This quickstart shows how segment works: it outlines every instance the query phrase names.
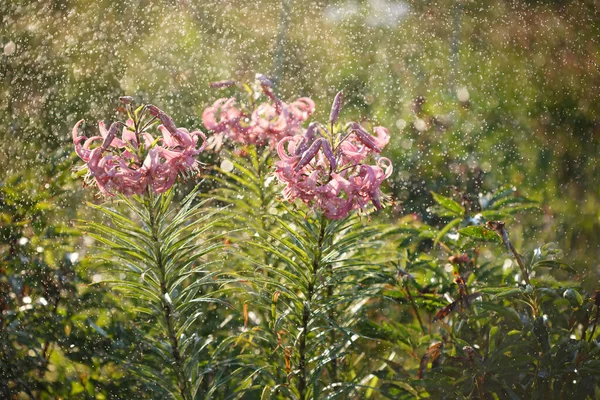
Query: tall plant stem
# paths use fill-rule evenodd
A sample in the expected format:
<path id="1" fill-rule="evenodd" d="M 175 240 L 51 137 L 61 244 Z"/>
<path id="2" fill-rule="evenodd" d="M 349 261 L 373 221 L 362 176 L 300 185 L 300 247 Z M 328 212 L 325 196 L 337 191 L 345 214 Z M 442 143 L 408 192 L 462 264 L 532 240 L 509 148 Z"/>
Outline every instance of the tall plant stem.
<path id="1" fill-rule="evenodd" d="M 592 341 L 600 315 L 600 306 L 596 306 L 596 313 L 593 326 L 591 332 L 590 336 L 588 340 L 590 342 Z M 598 297 L 598 293 L 596 296 Z M 585 337 L 584 336 L 584 339 L 585 341 Z M 585 335 L 585 331 L 584 334 Z"/>
<path id="2" fill-rule="evenodd" d="M 260 206 L 258 218 L 258 222 L 261 233 L 267 231 L 268 227 L 266 223 L 266 217 L 268 214 L 268 207 L 272 200 L 267 194 L 265 185 L 268 174 L 269 156 L 269 150 L 265 147 L 260 153 L 258 147 L 255 147 L 252 155 L 253 159 L 251 161 L 257 175 L 259 186 Z M 264 265 L 269 265 L 269 253 L 263 250 L 263 261 Z"/>
<path id="3" fill-rule="evenodd" d="M 322 250 L 325 238 L 325 233 L 327 220 L 323 215 L 319 215 L 319 235 L 313 253 L 313 257 L 311 267 L 311 280 L 309 284 L 303 309 L 302 318 L 302 332 L 300 337 L 299 350 L 299 357 L 300 355 L 299 366 L 300 374 L 298 386 L 299 398 L 302 400 L 306 399 L 307 379 L 306 352 L 306 344 L 308 333 L 308 326 L 310 318 L 312 298 L 314 294 L 314 289 L 317 281 L 319 269 L 321 264 L 321 260 Z"/>
<path id="4" fill-rule="evenodd" d="M 527 285 L 531 285 L 528 272 L 526 267 L 522 259 L 509 239 L 507 230 L 506 230 L 504 222 L 500 221 L 488 221 L 487 226 L 490 229 L 494 230 L 500 237 L 502 241 L 505 246 L 512 254 L 517 262 L 522 274 L 525 281 Z"/>
<path id="5" fill-rule="evenodd" d="M 256 171 L 258 178 L 260 194 L 260 204 L 259 219 L 260 227 L 264 232 L 266 228 L 265 221 L 267 213 L 267 206 L 270 201 L 267 197 L 265 191 L 265 187 L 266 177 L 268 173 L 265 168 L 268 164 L 268 156 L 266 159 L 264 156 L 264 152 L 269 150 L 263 150 L 263 153 L 259 154 L 258 149 L 259 148 L 255 148 L 256 164 L 257 166 Z"/>
<path id="6" fill-rule="evenodd" d="M 162 253 L 160 228 L 157 219 L 154 196 L 149 190 L 146 199 L 146 205 L 149 216 L 150 227 L 154 248 L 156 267 L 159 273 L 159 276 L 163 314 L 167 332 L 166 331 L 171 347 L 171 355 L 173 359 L 172 365 L 176 378 L 181 397 L 185 400 L 192 400 L 192 396 L 188 384 L 185 371 L 184 360 L 181 355 L 179 340 L 177 336 L 176 320 L 173 314 L 173 310 L 168 288 L 166 272 Z"/>
<path id="7" fill-rule="evenodd" d="M 426 334 L 426 331 L 419 313 L 418 307 L 417 307 L 413 297 L 408 286 L 405 286 L 404 288 L 407 294 L 407 296 L 410 302 L 413 309 L 421 330 L 424 335 Z"/>
<path id="8" fill-rule="evenodd" d="M 331 358 L 331 381 L 334 382 L 337 380 L 337 358 L 334 353 Z M 336 342 L 336 332 L 333 328 L 330 331 L 330 348 L 332 352 L 334 346 Z M 328 317 L 333 324 L 335 316 L 335 311 L 333 307 L 328 310 Z M 333 296 L 333 287 L 330 283 L 327 288 L 327 299 L 330 300 Z M 330 278 L 332 278 L 333 274 L 333 269 L 331 265 L 329 265 L 328 270 L 329 270 Z"/>
<path id="9" fill-rule="evenodd" d="M 517 262 L 523 275 L 523 277 L 527 285 L 531 285 L 531 284 L 527 270 L 522 259 L 516 250 L 511 242 L 508 242 L 508 246 L 510 250 Z"/>

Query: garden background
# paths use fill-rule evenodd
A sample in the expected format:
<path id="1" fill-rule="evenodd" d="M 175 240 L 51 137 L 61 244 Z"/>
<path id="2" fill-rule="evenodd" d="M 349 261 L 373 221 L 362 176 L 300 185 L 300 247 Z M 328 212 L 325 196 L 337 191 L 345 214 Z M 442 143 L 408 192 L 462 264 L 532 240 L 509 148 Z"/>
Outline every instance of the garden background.
<path id="1" fill-rule="evenodd" d="M 135 318 L 121 306 L 121 297 L 105 285 L 91 285 L 101 279 L 101 270 L 74 220 L 93 216 L 85 201 L 97 202 L 94 190 L 83 190 L 71 169 L 77 164 L 70 133 L 77 120 L 84 118 L 90 126 L 97 120 L 114 120 L 120 109 L 119 96 L 130 95 L 140 102 L 157 104 L 183 126 L 202 128 L 202 111 L 222 95 L 207 83 L 228 78 L 251 82 L 258 71 L 271 77 L 281 98 L 311 97 L 316 103 L 315 119 L 326 120 L 334 94 L 343 89 L 345 120 L 371 121 L 390 128 L 391 141 L 385 153 L 395 165 L 386 190 L 395 202 L 373 218 L 393 225 L 408 215 L 438 227 L 445 221 L 433 213 L 431 191 L 453 198 L 460 191 L 476 197 L 506 187 L 539 204 L 539 208 L 515 215 L 509 229 L 515 246 L 527 253 L 550 241 L 563 252 L 561 260 L 573 267 L 568 277 L 587 299 L 599 288 L 600 190 L 598 156 L 600 149 L 600 4 L 596 1 L 484 1 L 392 2 L 384 0 L 356 1 L 131 1 L 7 1 L 0 3 L 0 263 L 1 394 L 17 388 L 43 398 L 152 398 L 155 389 L 124 370 L 120 361 L 139 346 L 141 333 L 127 322 Z M 218 155 L 202 155 L 201 162 L 218 162 Z M 213 324 L 218 327 L 225 314 L 215 312 Z M 564 271 L 557 271 L 557 279 L 568 279 Z"/>

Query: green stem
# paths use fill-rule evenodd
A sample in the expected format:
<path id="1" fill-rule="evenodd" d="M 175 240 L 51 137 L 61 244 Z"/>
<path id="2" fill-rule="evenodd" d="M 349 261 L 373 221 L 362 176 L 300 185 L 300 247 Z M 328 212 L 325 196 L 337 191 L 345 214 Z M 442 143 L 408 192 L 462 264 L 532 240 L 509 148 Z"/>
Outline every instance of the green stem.
<path id="1" fill-rule="evenodd" d="M 422 332 L 425 336 L 426 332 L 424 325 L 420 316 L 419 311 L 408 287 L 409 286 L 405 286 L 405 290 L 407 294 L 407 296 L 413 308 L 415 315 L 417 319 Z"/>
<path id="2" fill-rule="evenodd" d="M 256 171 L 258 179 L 260 195 L 260 207 L 258 217 L 259 228 L 261 229 L 261 236 L 267 231 L 266 218 L 268 209 L 267 207 L 272 199 L 267 198 L 265 191 L 265 179 L 269 174 L 264 172 L 265 166 L 268 166 L 268 157 L 264 158 L 264 151 L 268 152 L 269 150 L 263 148 L 263 153 L 259 154 L 258 148 L 254 147 L 253 158 L 255 155 L 256 167 L 257 165 Z M 269 265 L 269 256 L 268 252 L 263 250 L 263 261 L 265 266 Z M 254 164 L 254 160 L 251 160 L 251 164 Z M 265 274 L 267 273 L 265 269 Z"/>
<path id="3" fill-rule="evenodd" d="M 527 285 L 531 285 L 531 284 L 527 270 L 520 256 L 510 241 L 509 240 L 508 245 L 509 247 L 511 252 L 515 258 L 518 264 L 523 275 L 525 281 Z"/>
<path id="4" fill-rule="evenodd" d="M 302 400 L 306 399 L 307 379 L 306 350 L 306 344 L 308 333 L 308 324 L 310 319 L 311 303 L 315 288 L 321 261 L 322 248 L 324 243 L 327 220 L 323 215 L 319 215 L 319 221 L 320 229 L 318 239 L 313 253 L 313 257 L 311 265 L 312 269 L 312 275 L 309 284 L 303 309 L 302 320 L 302 332 L 300 337 L 299 350 L 299 357 L 300 355 L 299 366 L 300 374 L 298 386 L 299 398 Z"/>
<path id="5" fill-rule="evenodd" d="M 596 328 L 598 320 L 600 316 L 600 306 L 596 306 L 596 313 L 594 321 L 594 324 L 592 328 L 590 336 L 588 340 L 590 342 L 591 342 L 595 333 Z M 585 336 L 585 331 L 584 334 Z"/>
<path id="6" fill-rule="evenodd" d="M 517 262 L 522 273 L 525 281 L 527 285 L 531 285 L 527 269 L 522 259 L 510 240 L 509 241 L 508 233 L 505 227 L 505 223 L 501 221 L 488 221 L 487 225 L 488 229 L 492 229 L 498 234 L 502 241 L 504 245 L 512 254 Z"/>
<path id="7" fill-rule="evenodd" d="M 159 224 L 156 220 L 156 213 L 154 207 L 154 198 L 149 189 L 146 199 L 146 204 L 149 216 L 151 231 L 156 259 L 156 264 L 159 274 L 160 287 L 163 306 L 163 315 L 167 330 L 167 334 L 171 347 L 171 355 L 174 361 L 172 364 L 176 378 L 181 397 L 185 400 L 192 400 L 192 396 L 187 382 L 185 370 L 184 360 L 180 352 L 180 344 L 177 335 L 176 321 L 174 316 L 171 302 L 168 289 L 166 272 L 162 253 L 160 229 Z"/>
<path id="8" fill-rule="evenodd" d="M 337 379 L 337 359 L 336 355 L 331 355 L 331 382 L 335 382 Z M 334 352 L 333 351 L 334 346 L 336 342 L 336 332 L 333 328 L 330 331 L 330 351 Z M 333 307 L 328 310 L 328 317 L 332 326 L 335 320 L 335 311 Z M 333 284 L 329 284 L 327 290 L 327 296 L 328 302 L 333 296 Z M 333 276 L 333 269 L 330 263 L 328 268 L 330 276 L 331 280 Z"/>

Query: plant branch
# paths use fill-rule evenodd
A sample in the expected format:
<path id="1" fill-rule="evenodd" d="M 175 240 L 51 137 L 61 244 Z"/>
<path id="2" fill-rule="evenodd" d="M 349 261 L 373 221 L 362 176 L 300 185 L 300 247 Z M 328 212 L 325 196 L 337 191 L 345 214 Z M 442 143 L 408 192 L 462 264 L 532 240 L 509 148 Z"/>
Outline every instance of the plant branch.
<path id="1" fill-rule="evenodd" d="M 500 237 L 503 243 L 506 247 L 513 255 L 519 266 L 522 273 L 524 279 L 527 285 L 531 285 L 527 270 L 523 261 L 521 257 L 518 253 L 513 245 L 509 240 L 507 231 L 506 231 L 504 222 L 498 221 L 488 221 L 487 224 L 488 228 L 494 230 Z"/>
<path id="2" fill-rule="evenodd" d="M 174 361 L 173 366 L 174 372 L 178 382 L 178 387 L 181 395 L 184 400 L 192 400 L 191 394 L 186 377 L 184 362 L 180 352 L 180 347 L 176 332 L 177 332 L 176 321 L 173 312 L 167 282 L 166 272 L 163 260 L 159 224 L 156 219 L 156 211 L 154 207 L 154 198 L 149 190 L 146 199 L 146 204 L 149 215 L 150 226 L 154 248 L 156 265 L 159 275 L 161 295 L 161 299 L 163 304 L 163 316 L 165 320 L 167 330 L 167 334 L 171 348 L 171 355 Z"/>
<path id="3" fill-rule="evenodd" d="M 425 336 L 426 332 L 426 331 L 419 313 L 419 311 L 413 298 L 411 294 L 410 290 L 408 286 L 405 286 L 404 288 L 407 294 L 407 296 L 413 308 L 415 315 L 417 319 L 422 332 Z"/>
<path id="4" fill-rule="evenodd" d="M 311 302 L 321 262 L 321 257 L 325 236 L 325 232 L 327 221 L 324 215 L 319 215 L 319 221 L 320 229 L 318 238 L 313 255 L 312 266 L 311 264 L 312 270 L 311 282 L 309 282 L 306 299 L 303 306 L 302 323 L 302 332 L 300 337 L 299 350 L 300 359 L 299 362 L 300 378 L 299 376 L 298 390 L 301 400 L 306 398 L 307 375 L 306 356 L 306 344 L 308 333 L 308 325 L 310 317 L 311 307 Z"/>

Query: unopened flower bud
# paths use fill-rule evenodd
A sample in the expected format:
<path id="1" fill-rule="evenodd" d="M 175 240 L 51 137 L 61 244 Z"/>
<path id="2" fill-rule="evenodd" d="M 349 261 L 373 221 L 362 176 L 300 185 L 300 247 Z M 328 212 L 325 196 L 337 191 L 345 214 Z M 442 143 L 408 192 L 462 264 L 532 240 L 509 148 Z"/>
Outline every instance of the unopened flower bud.
<path id="1" fill-rule="evenodd" d="M 120 124 L 119 122 L 116 122 L 112 123 L 109 129 L 108 133 L 103 142 L 101 147 L 103 151 L 107 149 L 111 144 L 113 140 L 116 136 L 117 135 Z"/>
<path id="2" fill-rule="evenodd" d="M 162 111 L 157 107 L 153 105 L 149 105 L 146 107 L 148 111 L 152 116 L 157 117 Z"/>
<path id="3" fill-rule="evenodd" d="M 121 96 L 119 99 L 122 103 L 128 105 L 133 103 L 133 98 L 130 96 Z"/>
<path id="4" fill-rule="evenodd" d="M 357 123 L 352 123 L 351 126 L 352 131 L 356 134 L 357 137 L 364 145 L 378 153 L 382 151 L 377 145 L 373 138 L 362 126 Z"/>
<path id="5" fill-rule="evenodd" d="M 260 84 L 262 89 L 266 96 L 276 103 L 275 105 L 278 113 L 281 112 L 281 108 L 280 101 L 275 95 L 272 89 L 273 85 L 272 81 L 268 79 L 265 75 L 261 74 L 256 74 L 256 79 Z"/>
<path id="6" fill-rule="evenodd" d="M 301 169 L 305 166 L 311 161 L 312 161 L 318 152 L 321 147 L 322 141 L 320 140 L 316 140 L 310 147 L 307 151 L 304 152 L 301 158 L 296 166 L 295 165 L 294 171 L 298 172 Z"/>
<path id="7" fill-rule="evenodd" d="M 339 114 L 341 107 L 343 95 L 342 97 L 342 91 L 341 91 L 339 92 L 338 92 L 334 99 L 331 110 L 329 120 L 331 124 L 335 124 L 338 120 Z"/>
<path id="8" fill-rule="evenodd" d="M 273 85 L 272 81 L 268 79 L 265 75 L 258 73 L 255 75 L 255 79 L 259 82 L 261 86 L 266 87 L 264 86 L 271 88 L 273 87 Z"/>
<path id="9" fill-rule="evenodd" d="M 325 139 L 323 137 L 321 140 L 321 147 L 325 156 L 329 162 L 332 172 L 336 169 L 337 165 L 336 156 L 335 158 L 334 152 L 333 152 L 329 142 Z"/>
<path id="10" fill-rule="evenodd" d="M 314 140 L 316 136 L 315 134 L 318 124 L 314 122 L 308 125 L 309 126 L 303 138 L 298 146 L 295 150 L 295 155 L 300 155 L 306 151 Z"/>
<path id="11" fill-rule="evenodd" d="M 147 108 L 148 112 L 155 117 L 158 117 L 164 127 L 170 132 L 177 135 L 177 128 L 172 118 L 157 107 L 153 105 L 148 105 Z"/>

